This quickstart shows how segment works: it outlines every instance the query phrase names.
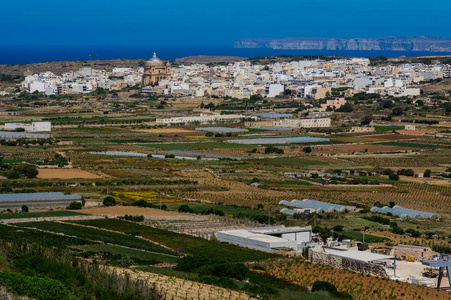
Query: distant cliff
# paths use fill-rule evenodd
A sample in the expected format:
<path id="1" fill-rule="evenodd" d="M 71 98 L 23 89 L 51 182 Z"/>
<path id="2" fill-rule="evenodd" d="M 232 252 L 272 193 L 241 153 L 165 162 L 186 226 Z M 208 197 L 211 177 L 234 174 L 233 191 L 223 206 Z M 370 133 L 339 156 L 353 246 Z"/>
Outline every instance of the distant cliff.
<path id="1" fill-rule="evenodd" d="M 332 38 L 304 37 L 282 38 L 278 39 L 270 38 L 244 38 L 235 41 L 234 48 L 261 48 L 282 49 L 321 50 L 365 50 L 388 51 L 414 51 L 437 52 L 451 52 L 451 38 L 441 37 L 429 37 L 421 36 L 419 37 L 391 37 L 369 38 Z"/>

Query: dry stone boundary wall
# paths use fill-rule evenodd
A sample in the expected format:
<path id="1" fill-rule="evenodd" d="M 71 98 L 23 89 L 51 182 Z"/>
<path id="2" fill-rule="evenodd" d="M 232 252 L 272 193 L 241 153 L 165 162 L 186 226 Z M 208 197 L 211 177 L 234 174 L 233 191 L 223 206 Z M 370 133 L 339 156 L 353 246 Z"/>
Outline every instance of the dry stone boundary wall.
<path id="1" fill-rule="evenodd" d="M 388 274 L 383 266 L 347 258 L 343 258 L 338 256 L 328 254 L 314 251 L 311 249 L 309 249 L 309 258 L 313 263 L 317 263 L 327 265 L 336 268 L 341 269 L 345 269 L 356 272 L 360 273 L 369 274 L 385 278 L 388 278 Z"/>

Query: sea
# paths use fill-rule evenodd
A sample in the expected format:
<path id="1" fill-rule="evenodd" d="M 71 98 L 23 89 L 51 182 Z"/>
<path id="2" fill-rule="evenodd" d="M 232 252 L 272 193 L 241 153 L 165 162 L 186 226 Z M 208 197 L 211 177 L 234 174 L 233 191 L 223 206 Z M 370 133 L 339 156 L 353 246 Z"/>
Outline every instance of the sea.
<path id="1" fill-rule="evenodd" d="M 0 64 L 26 64 L 51 61 L 65 61 L 90 60 L 92 55 L 92 60 L 131 59 L 150 59 L 155 51 L 158 57 L 165 60 L 172 60 L 189 56 L 203 55 L 236 56 L 247 58 L 263 56 L 288 55 L 328 56 L 347 57 L 372 57 L 383 56 L 387 57 L 414 56 L 451 55 L 451 53 L 437 52 L 388 51 L 364 51 L 322 50 L 287 50 L 263 48 L 235 48 L 232 46 L 171 46 L 167 45 L 161 46 L 130 46 L 78 46 L 63 45 L 53 46 L 43 46 L 0 46 Z"/>

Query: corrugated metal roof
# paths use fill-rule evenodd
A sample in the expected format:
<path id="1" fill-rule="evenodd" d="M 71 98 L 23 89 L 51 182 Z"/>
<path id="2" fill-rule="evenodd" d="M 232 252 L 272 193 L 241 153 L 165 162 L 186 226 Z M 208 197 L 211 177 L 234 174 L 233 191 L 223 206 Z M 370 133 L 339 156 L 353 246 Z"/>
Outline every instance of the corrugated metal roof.
<path id="1" fill-rule="evenodd" d="M 411 218 L 421 218 L 419 217 L 428 218 L 441 218 L 441 214 L 437 214 L 419 211 L 411 209 L 404 208 L 397 205 L 396 205 L 392 208 L 387 206 L 381 207 L 383 208 L 376 207 L 372 207 L 370 210 L 373 212 L 390 213 L 397 216 L 404 218 L 408 217 Z"/>
<path id="2" fill-rule="evenodd" d="M 0 194 L 0 201 L 19 201 L 42 200 L 52 200 L 73 199 L 80 199 L 81 201 L 81 196 L 76 194 L 66 195 L 60 192 L 47 192 L 45 193 L 28 193 L 6 194 Z"/>
<path id="3" fill-rule="evenodd" d="M 326 249 L 325 253 L 331 255 L 352 259 L 360 261 L 369 262 L 381 260 L 392 259 L 396 258 L 395 257 L 386 255 L 368 252 L 364 251 L 352 250 L 336 250 L 332 249 L 330 250 Z"/>
<path id="4" fill-rule="evenodd" d="M 347 208 L 346 206 L 330 203 L 313 200 L 307 199 L 302 200 L 302 201 L 294 199 L 290 202 L 285 200 L 280 201 L 279 204 L 281 204 L 293 207 L 315 209 L 315 211 L 319 213 L 324 212 L 331 212 L 338 211 L 342 212 L 346 210 Z M 287 213 L 291 214 L 291 212 L 287 210 Z"/>
<path id="5" fill-rule="evenodd" d="M 223 127 L 204 127 L 202 128 L 197 128 L 194 130 L 199 131 L 215 132 L 224 133 L 243 132 L 248 132 L 248 129 L 235 128 Z"/>

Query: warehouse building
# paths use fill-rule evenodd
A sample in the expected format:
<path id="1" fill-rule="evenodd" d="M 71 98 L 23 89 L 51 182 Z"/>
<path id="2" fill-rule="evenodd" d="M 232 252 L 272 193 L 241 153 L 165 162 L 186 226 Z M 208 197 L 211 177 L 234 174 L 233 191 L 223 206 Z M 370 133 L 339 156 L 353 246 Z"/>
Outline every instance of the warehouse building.
<path id="1" fill-rule="evenodd" d="M 82 203 L 82 197 L 76 194 L 70 195 L 66 195 L 60 192 L 48 192 L 46 193 L 29 193 L 7 194 L 0 194 L 0 210 L 12 209 L 11 210 L 21 209 L 22 205 L 26 205 L 30 209 L 46 209 L 65 208 L 73 202 L 77 202 Z"/>
<path id="2" fill-rule="evenodd" d="M 25 131 L 30 132 L 50 132 L 51 130 L 51 122 L 32 122 L 31 124 L 15 123 L 5 123 L 4 128 L 7 130 L 16 130 L 20 128 L 21 128 Z"/>
<path id="3" fill-rule="evenodd" d="M 248 248 L 269 252 L 292 251 L 299 252 L 311 241 L 312 235 L 312 230 L 311 226 L 303 227 L 294 227 L 274 226 L 272 227 L 265 227 L 245 229 L 229 230 L 219 231 L 215 234 L 217 239 L 222 242 L 226 242 Z"/>

